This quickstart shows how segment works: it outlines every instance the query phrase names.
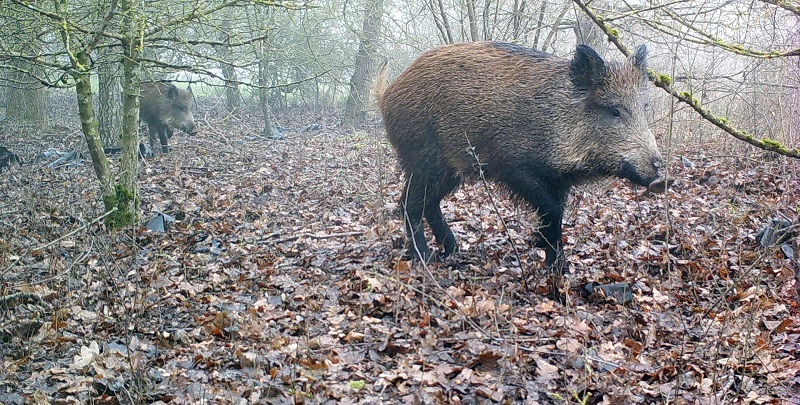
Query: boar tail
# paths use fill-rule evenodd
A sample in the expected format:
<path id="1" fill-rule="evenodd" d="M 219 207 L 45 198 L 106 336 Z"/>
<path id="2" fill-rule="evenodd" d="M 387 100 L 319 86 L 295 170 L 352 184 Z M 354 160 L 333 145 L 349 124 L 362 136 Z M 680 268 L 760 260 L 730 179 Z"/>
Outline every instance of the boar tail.
<path id="1" fill-rule="evenodd" d="M 388 77 L 389 75 L 388 60 L 385 56 L 383 61 L 379 72 L 375 79 L 372 87 L 373 101 L 373 108 L 378 107 L 382 101 L 383 96 L 388 86 Z"/>

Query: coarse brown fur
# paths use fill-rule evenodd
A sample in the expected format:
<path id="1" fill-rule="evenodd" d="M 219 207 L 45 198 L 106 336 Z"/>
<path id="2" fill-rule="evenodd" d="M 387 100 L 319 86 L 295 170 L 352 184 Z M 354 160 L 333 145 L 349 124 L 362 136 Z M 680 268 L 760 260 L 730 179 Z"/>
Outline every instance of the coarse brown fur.
<path id="1" fill-rule="evenodd" d="M 160 141 L 162 153 L 168 153 L 168 139 L 172 137 L 175 130 L 181 130 L 191 135 L 197 134 L 192 112 L 192 105 L 194 97 L 190 89 L 178 89 L 174 84 L 165 82 L 143 82 L 140 86 L 141 91 L 140 96 L 140 119 L 148 125 L 150 144 L 151 149 L 155 152 L 156 142 Z"/>
<path id="2" fill-rule="evenodd" d="M 447 256 L 457 248 L 453 234 L 443 218 L 439 205 L 441 198 L 456 189 L 464 177 L 480 173 L 503 184 L 538 211 L 544 225 L 537 246 L 546 248 L 547 265 L 561 265 L 561 225 L 564 203 L 572 185 L 614 174 L 646 187 L 663 178 L 661 156 L 644 119 L 642 95 L 644 88 L 646 49 L 640 46 L 628 61 L 607 64 L 589 47 L 579 46 L 572 60 L 559 58 L 533 49 L 507 43 L 481 42 L 448 45 L 426 52 L 379 95 L 387 136 L 397 152 L 406 180 L 402 202 L 412 255 L 427 261 L 430 257 L 422 227 L 423 215 Z"/>

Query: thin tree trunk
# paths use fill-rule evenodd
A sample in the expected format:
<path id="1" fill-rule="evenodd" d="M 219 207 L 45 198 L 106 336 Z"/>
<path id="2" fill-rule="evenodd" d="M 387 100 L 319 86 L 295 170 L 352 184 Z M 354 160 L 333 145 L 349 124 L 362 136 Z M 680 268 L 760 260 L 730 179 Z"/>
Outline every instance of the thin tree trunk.
<path id="1" fill-rule="evenodd" d="M 539 43 L 541 33 L 544 28 L 544 20 L 546 9 L 547 1 L 542 1 L 539 11 L 536 28 L 535 35 L 534 33 L 533 47 L 537 49 L 543 49 Z"/>
<path id="2" fill-rule="evenodd" d="M 576 22 L 573 28 L 578 42 L 576 43 L 589 46 L 599 53 L 603 57 L 607 48 L 605 36 L 602 32 L 585 13 L 578 11 L 576 17 Z"/>
<path id="3" fill-rule="evenodd" d="M 225 10 L 222 15 L 222 19 L 220 24 L 221 28 L 217 38 L 219 42 L 225 44 L 214 47 L 220 61 L 220 67 L 224 79 L 225 93 L 225 103 L 226 109 L 229 113 L 233 113 L 241 108 L 242 95 L 238 85 L 238 78 L 233 65 L 229 63 L 233 58 L 229 49 L 230 36 L 227 31 L 230 25 L 229 21 L 233 20 L 230 10 Z"/>
<path id="4" fill-rule="evenodd" d="M 111 219 L 107 220 L 114 228 L 120 228 L 136 224 L 138 220 L 138 211 L 139 199 L 137 179 L 138 171 L 138 133 L 139 123 L 141 68 L 143 28 L 139 22 L 140 14 L 138 8 L 139 3 L 134 0 L 121 0 L 120 5 L 122 17 L 123 55 L 123 92 L 122 109 L 123 113 L 121 141 L 122 149 L 120 160 L 119 184 L 116 188 L 115 203 L 118 212 Z"/>
<path id="5" fill-rule="evenodd" d="M 440 38 L 443 42 L 450 43 L 448 40 L 448 35 L 442 22 L 437 10 L 434 8 L 433 0 L 429 0 L 425 3 L 430 11 L 436 27 L 439 32 Z"/>
<path id="6" fill-rule="evenodd" d="M 232 65 L 223 63 L 221 67 L 223 76 L 225 80 L 225 100 L 226 110 L 232 114 L 241 108 L 242 100 L 242 95 L 238 83 L 238 77 L 233 66 Z"/>
<path id="7" fill-rule="evenodd" d="M 469 27 L 470 37 L 470 41 L 479 41 L 478 27 L 477 16 L 475 8 L 475 0 L 467 0 L 466 2 Z"/>
<path id="8" fill-rule="evenodd" d="M 495 9 L 494 17 L 494 21 L 490 21 L 491 5 L 492 0 L 485 0 L 484 4 L 483 15 L 483 40 L 489 40 L 492 38 L 492 34 L 498 13 L 498 9 Z M 499 8 L 499 1 L 497 5 Z"/>
<path id="9" fill-rule="evenodd" d="M 442 0 L 428 0 L 426 3 L 432 14 L 436 26 L 439 31 L 442 40 L 447 43 L 450 44 L 454 43 L 454 38 L 447 17 Z"/>
<path id="10" fill-rule="evenodd" d="M 258 91 L 259 97 L 259 103 L 264 125 L 264 137 L 270 138 L 274 137 L 271 115 L 269 104 L 269 91 L 268 87 L 269 81 L 269 67 L 268 42 L 265 38 L 260 41 L 259 64 L 259 87 Z"/>
<path id="11" fill-rule="evenodd" d="M 559 25 L 570 8 L 571 4 L 571 1 L 567 1 L 564 5 L 561 11 L 556 19 L 552 25 L 548 35 L 545 40 L 541 45 L 541 50 L 546 51 L 548 46 L 552 41 L 554 37 L 558 30 Z"/>
<path id="12" fill-rule="evenodd" d="M 526 0 L 514 0 L 512 21 L 513 25 L 513 40 L 519 40 L 522 34 L 522 28 L 523 26 L 522 22 L 525 11 L 527 4 Z M 544 5 L 547 2 L 543 2 Z M 534 44 L 535 47 L 535 41 Z"/>
<path id="13" fill-rule="evenodd" d="M 43 127 L 47 124 L 45 89 L 36 77 L 41 75 L 42 68 L 26 60 L 13 60 L 9 62 L 11 68 L 6 76 L 8 84 L 5 94 L 6 98 L 6 119 L 21 124 Z M 35 53 L 30 45 L 23 52 Z"/>
<path id="14" fill-rule="evenodd" d="M 120 191 L 119 187 L 115 187 L 108 160 L 104 152 L 99 133 L 99 126 L 95 112 L 91 81 L 92 58 L 90 57 L 91 45 L 81 51 L 76 49 L 76 44 L 71 37 L 73 33 L 69 25 L 65 24 L 59 26 L 62 40 L 65 46 L 75 50 L 69 54 L 72 68 L 71 74 L 75 81 L 76 95 L 82 130 L 92 162 L 94 171 L 100 185 L 100 189 L 106 212 L 111 211 L 117 206 L 116 202 Z M 67 15 L 67 0 L 55 0 L 56 11 L 62 15 Z M 110 215 L 105 218 L 107 223 L 114 224 L 113 218 L 117 215 Z"/>
<path id="15" fill-rule="evenodd" d="M 369 92 L 375 56 L 380 38 L 383 10 L 383 0 L 372 0 L 366 7 L 360 43 L 350 84 L 350 89 L 342 121 L 342 125 L 355 126 L 362 125 L 366 118 L 366 107 L 369 102 Z"/>
<path id="16" fill-rule="evenodd" d="M 90 55 L 85 52 L 78 52 L 73 61 L 73 74 L 76 84 L 76 92 L 82 131 L 88 147 L 96 177 L 99 179 L 101 193 L 105 204 L 106 211 L 113 209 L 113 204 L 109 204 L 109 199 L 113 199 L 115 193 L 112 176 L 107 158 L 104 152 L 98 129 L 99 127 L 93 104 L 93 96 L 91 84 L 90 65 Z"/>
<path id="17" fill-rule="evenodd" d="M 99 133 L 104 147 L 120 147 L 122 107 L 122 85 L 121 83 L 122 75 L 120 70 L 121 66 L 119 59 L 120 55 L 109 52 L 108 48 L 100 48 L 97 53 L 98 57 L 98 63 L 97 67 L 98 75 L 98 102 L 100 107 L 98 110 Z"/>

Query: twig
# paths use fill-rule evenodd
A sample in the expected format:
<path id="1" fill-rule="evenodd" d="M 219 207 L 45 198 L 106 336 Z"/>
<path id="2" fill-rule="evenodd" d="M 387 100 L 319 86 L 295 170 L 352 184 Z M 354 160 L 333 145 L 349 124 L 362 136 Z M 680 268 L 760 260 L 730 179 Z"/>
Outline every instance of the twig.
<path id="1" fill-rule="evenodd" d="M 64 239 L 73 235 L 80 231 L 85 229 L 94 224 L 99 222 L 109 215 L 117 211 L 117 207 L 112 208 L 112 209 L 88 223 L 83 225 L 68 233 L 52 241 L 43 244 L 33 248 L 29 248 L 24 255 L 21 255 L 4 269 L 0 271 L 0 275 L 4 275 L 12 268 L 26 255 L 30 252 L 44 249 L 57 243 Z"/>
<path id="2" fill-rule="evenodd" d="M 523 263 L 519 250 L 505 220 L 501 214 L 490 188 L 487 180 L 484 175 L 483 165 L 480 161 L 475 148 L 465 132 L 465 138 L 467 142 L 469 154 L 475 159 L 478 170 L 479 177 L 484 187 L 486 194 L 489 199 L 493 209 L 503 228 L 503 230 L 511 246 L 521 272 L 523 288 L 528 291 L 528 286 L 527 282 L 528 274 L 527 268 Z"/>
<path id="3" fill-rule="evenodd" d="M 353 231 L 351 232 L 346 232 L 330 234 L 315 234 L 306 232 L 280 239 L 274 241 L 275 244 L 287 242 L 296 240 L 303 237 L 307 237 L 312 239 L 319 240 L 342 237 L 351 236 L 358 236 L 363 234 L 363 231 Z M 276 232 L 266 236 L 268 238 L 273 237 L 281 234 Z"/>

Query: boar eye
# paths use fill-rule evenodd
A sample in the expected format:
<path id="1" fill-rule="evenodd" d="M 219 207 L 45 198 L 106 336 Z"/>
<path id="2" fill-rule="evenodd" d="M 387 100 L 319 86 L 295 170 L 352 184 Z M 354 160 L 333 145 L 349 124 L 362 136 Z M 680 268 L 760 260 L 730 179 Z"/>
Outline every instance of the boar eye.
<path id="1" fill-rule="evenodd" d="M 613 107 L 609 109 L 609 110 L 612 116 L 616 117 L 620 117 L 621 114 L 619 109 Z"/>

